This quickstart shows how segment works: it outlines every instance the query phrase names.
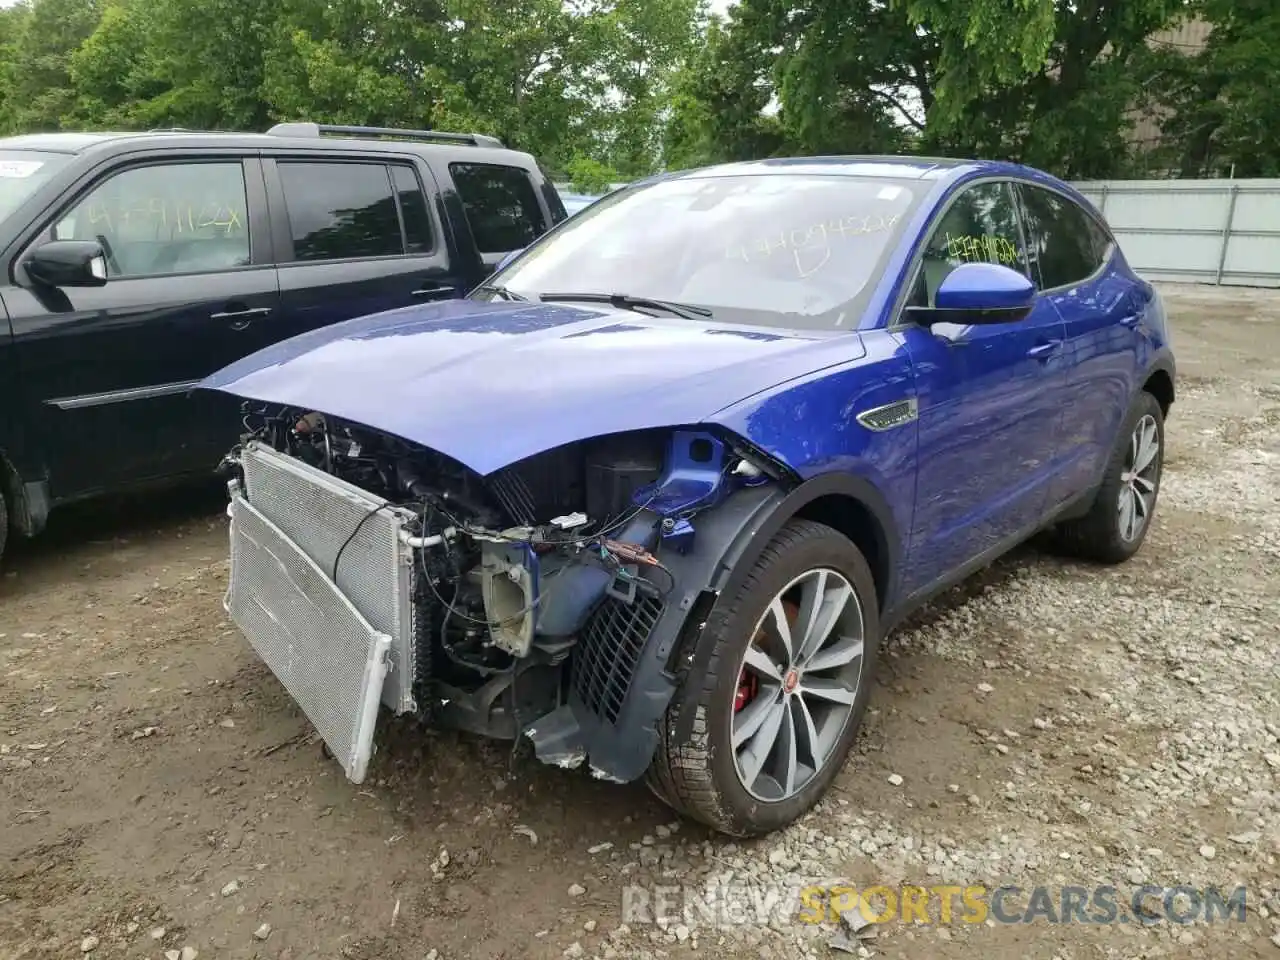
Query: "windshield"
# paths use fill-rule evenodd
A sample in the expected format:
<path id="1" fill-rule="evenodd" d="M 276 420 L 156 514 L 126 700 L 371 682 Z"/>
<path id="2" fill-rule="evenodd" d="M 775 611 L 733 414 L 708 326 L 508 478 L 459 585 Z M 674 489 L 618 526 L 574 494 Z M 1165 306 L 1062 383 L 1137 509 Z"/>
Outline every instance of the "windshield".
<path id="1" fill-rule="evenodd" d="M 38 187 L 54 173 L 72 159 L 70 155 L 17 150 L 0 150 L 0 221 L 4 218 L 35 192 Z"/>
<path id="2" fill-rule="evenodd" d="M 789 174 L 674 179 L 622 191 L 601 199 L 529 248 L 489 282 L 530 299 L 557 293 L 623 294 L 708 308 L 716 320 L 814 330 L 856 327 L 862 303 L 923 189 L 918 181 Z"/>

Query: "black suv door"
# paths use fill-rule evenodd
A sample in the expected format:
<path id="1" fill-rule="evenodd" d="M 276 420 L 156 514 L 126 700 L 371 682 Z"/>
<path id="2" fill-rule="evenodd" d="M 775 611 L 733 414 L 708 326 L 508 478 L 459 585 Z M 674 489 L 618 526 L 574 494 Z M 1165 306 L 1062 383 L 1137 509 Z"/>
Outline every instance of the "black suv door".
<path id="1" fill-rule="evenodd" d="M 124 160 L 90 173 L 27 246 L 14 271 L 16 285 L 6 292 L 30 435 L 48 472 L 51 497 L 60 501 L 125 483 L 212 470 L 239 432 L 238 407 L 223 396 L 189 389 L 200 379 L 254 349 L 256 331 L 279 310 L 278 283 L 270 258 L 264 188 L 259 162 L 254 157 L 223 154 Z M 31 250 L 46 241 L 97 238 L 107 252 L 107 282 L 101 287 L 47 288 L 32 282 L 21 263 Z"/>
<path id="2" fill-rule="evenodd" d="M 429 170 L 409 157 L 335 157 L 328 153 L 322 156 L 265 158 L 264 165 L 271 201 L 282 298 L 282 314 L 272 328 L 273 341 L 340 321 L 409 305 L 463 296 L 467 290 L 467 280 L 456 271 L 438 214 L 426 198 L 438 195 Z"/>

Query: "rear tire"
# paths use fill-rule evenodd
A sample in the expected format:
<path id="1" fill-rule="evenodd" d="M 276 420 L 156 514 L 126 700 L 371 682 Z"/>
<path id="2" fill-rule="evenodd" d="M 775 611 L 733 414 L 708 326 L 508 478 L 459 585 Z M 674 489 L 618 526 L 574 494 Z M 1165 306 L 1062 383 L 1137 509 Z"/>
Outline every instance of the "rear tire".
<path id="1" fill-rule="evenodd" d="M 1162 477 L 1165 442 L 1164 418 L 1161 406 L 1153 395 L 1144 391 L 1135 400 L 1125 420 L 1107 465 L 1102 485 L 1089 512 L 1081 518 L 1065 522 L 1058 528 L 1058 541 L 1064 551 L 1079 558 L 1107 564 L 1126 562 L 1139 550 L 1153 522 Z"/>
<path id="2" fill-rule="evenodd" d="M 877 595 L 869 565 L 855 544 L 832 528 L 807 520 L 792 520 L 772 539 L 733 596 L 720 596 L 696 637 L 696 649 L 684 649 L 676 661 L 687 664 L 709 645 L 709 661 L 694 703 L 691 735 L 684 741 L 675 740 L 689 678 L 684 675 L 660 728 L 660 742 L 646 780 L 656 795 L 677 811 L 733 837 L 761 835 L 784 828 L 810 810 L 819 801 L 841 769 L 857 735 L 873 681 L 880 630 Z M 784 643 L 781 623 L 792 643 Z"/>

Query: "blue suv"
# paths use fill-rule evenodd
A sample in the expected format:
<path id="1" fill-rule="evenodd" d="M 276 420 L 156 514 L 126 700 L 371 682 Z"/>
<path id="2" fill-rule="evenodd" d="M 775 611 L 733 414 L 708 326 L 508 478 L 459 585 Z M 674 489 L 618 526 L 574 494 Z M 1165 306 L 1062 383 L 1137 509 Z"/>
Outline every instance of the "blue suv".
<path id="1" fill-rule="evenodd" d="M 383 712 L 529 743 L 540 760 L 616 782 L 643 780 L 674 808 L 729 835 L 754 835 L 784 827 L 813 806 L 835 778 L 859 730 L 883 636 L 911 610 L 1039 531 L 1053 530 L 1063 548 L 1094 562 L 1121 563 L 1141 548 L 1155 511 L 1176 372 L 1160 295 L 1130 269 L 1102 217 L 1069 185 L 1021 165 L 917 158 L 863 157 L 758 161 L 661 176 L 627 186 L 567 220 L 510 260 L 466 299 L 380 313 L 306 333 L 231 364 L 202 385 L 241 397 L 247 432 L 228 457 L 232 564 L 226 606 L 248 640 L 300 705 L 353 782 L 365 778 Z"/>

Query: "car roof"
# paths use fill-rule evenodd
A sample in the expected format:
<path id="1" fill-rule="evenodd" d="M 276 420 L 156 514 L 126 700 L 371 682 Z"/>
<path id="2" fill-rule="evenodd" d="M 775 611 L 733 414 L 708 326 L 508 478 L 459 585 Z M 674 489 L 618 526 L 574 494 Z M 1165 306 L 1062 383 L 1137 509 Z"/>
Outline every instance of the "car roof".
<path id="1" fill-rule="evenodd" d="M 844 176 L 877 179 L 909 179 L 929 181 L 949 181 L 982 175 L 1014 177 L 1058 184 L 1057 179 L 1039 170 L 1010 162 L 971 159 L 900 155 L 834 155 L 828 156 L 795 157 L 733 162 L 662 174 L 640 180 L 636 184 L 645 184 L 666 179 L 692 179 L 752 175 L 788 175 Z"/>
<path id="2" fill-rule="evenodd" d="M 0 138 L 0 149 L 11 149 L 73 154 L 79 153 L 96 144 L 127 135 L 110 133 L 40 133 Z"/>
<path id="3" fill-rule="evenodd" d="M 78 154 L 138 145 L 153 146 L 162 141 L 179 149 L 197 147 L 223 147 L 252 149 L 269 147 L 333 152 L 352 148 L 385 150 L 389 147 L 410 152 L 437 152 L 443 149 L 480 160 L 503 156 L 508 164 L 514 156 L 534 162 L 532 155 L 503 146 L 497 139 L 477 134 L 459 134 L 357 127 L 327 127 L 304 123 L 283 123 L 267 132 L 201 131 L 176 128 L 172 129 L 128 132 L 60 132 L 29 134 L 0 139 L 0 150 L 24 150 L 71 154 Z"/>

